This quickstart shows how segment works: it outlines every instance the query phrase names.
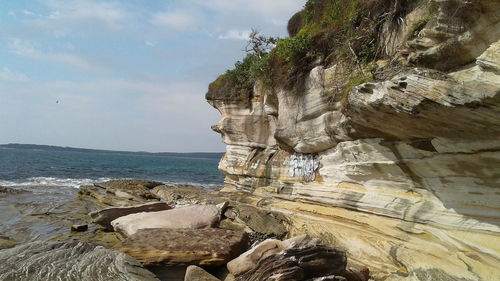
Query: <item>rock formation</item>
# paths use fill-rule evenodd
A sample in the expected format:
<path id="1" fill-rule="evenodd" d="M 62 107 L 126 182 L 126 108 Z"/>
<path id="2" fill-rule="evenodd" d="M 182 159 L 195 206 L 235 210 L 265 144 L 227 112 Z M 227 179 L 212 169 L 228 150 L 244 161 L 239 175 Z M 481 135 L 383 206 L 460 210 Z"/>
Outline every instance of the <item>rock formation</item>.
<path id="1" fill-rule="evenodd" d="M 161 228 L 168 229 L 181 229 L 185 228 L 194 229 L 208 228 L 216 226 L 219 224 L 221 214 L 221 210 L 216 205 L 192 205 L 169 210 L 154 212 L 143 212 L 120 217 L 112 221 L 111 224 L 116 232 L 118 232 L 126 236 L 131 236 L 141 229 Z"/>
<path id="2" fill-rule="evenodd" d="M 120 250 L 135 258 L 142 263 L 146 265 L 166 265 L 170 266 L 189 265 L 219 266 L 225 264 L 230 260 L 238 256 L 248 248 L 248 240 L 245 233 L 213 228 L 205 229 L 143 229 L 126 239 L 121 246 Z"/>
<path id="3" fill-rule="evenodd" d="M 300 83 L 290 85 L 279 80 L 270 83 L 258 78 L 253 88 L 248 91 L 226 82 L 227 76 L 222 76 L 209 87 L 207 101 L 222 114 L 222 120 L 212 128 L 221 134 L 228 150 L 218 166 L 225 174 L 226 190 L 244 191 L 264 199 L 258 204 L 266 209 L 289 214 L 290 234 L 307 233 L 321 237 L 330 244 L 346 248 L 352 265 L 367 265 L 376 280 L 500 280 L 500 249 L 498 245 L 500 234 L 500 17 L 500 1 L 431 0 L 427 1 L 385 1 L 395 6 L 377 20 L 376 47 L 380 52 L 372 63 L 360 63 L 362 52 L 357 52 L 355 39 L 346 42 L 358 63 L 347 67 L 343 60 L 328 57 L 314 57 L 306 70 L 297 70 L 293 78 Z M 311 16 L 314 22 L 317 13 L 316 6 L 334 4 L 339 1 L 317 1 L 299 15 Z M 348 25 L 352 32 L 356 32 L 356 20 Z M 274 65 L 274 72 L 285 71 Z"/>
<path id="4" fill-rule="evenodd" d="M 154 212 L 172 209 L 169 205 L 163 202 L 153 202 L 149 203 L 127 207 L 120 207 L 108 208 L 101 210 L 93 212 L 89 214 L 92 218 L 93 222 L 102 226 L 109 230 L 112 230 L 111 222 L 116 219 L 120 217 L 132 214 L 146 212 Z"/>
<path id="5" fill-rule="evenodd" d="M 127 280 L 134 281 L 159 281 L 152 273 L 145 269 L 134 259 L 124 254 L 97 246 L 78 242 L 74 243 L 56 243 L 34 242 L 24 244 L 13 248 L 0 251 L 0 280 L 35 281 L 57 280 L 66 281 L 80 280 L 93 281 Z"/>

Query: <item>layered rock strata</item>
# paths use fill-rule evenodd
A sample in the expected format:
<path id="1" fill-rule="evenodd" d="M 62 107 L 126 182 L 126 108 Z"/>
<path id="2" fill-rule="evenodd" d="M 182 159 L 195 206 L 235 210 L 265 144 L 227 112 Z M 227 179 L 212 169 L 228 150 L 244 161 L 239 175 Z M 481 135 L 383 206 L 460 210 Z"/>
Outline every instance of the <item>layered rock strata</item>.
<path id="1" fill-rule="evenodd" d="M 213 228 L 206 229 L 144 229 L 127 238 L 123 243 L 120 250 L 135 258 L 142 263 L 146 265 L 171 265 L 169 266 L 190 265 L 219 266 L 225 264 L 245 251 L 248 246 L 248 239 L 245 233 Z"/>
<path id="2" fill-rule="evenodd" d="M 72 243 L 56 243 L 34 242 L 24 244 L 13 248 L 0 251 L 0 280 L 37 281 L 53 280 L 70 281 L 76 280 L 99 281 L 119 280 L 142 281 L 159 281 L 152 273 L 145 269 L 134 259 L 124 254 L 97 246 L 78 242 Z"/>
<path id="3" fill-rule="evenodd" d="M 337 89 L 344 79 L 346 70 L 340 65 L 318 65 L 307 74 L 303 89 L 291 90 L 279 85 L 272 87 L 258 81 L 249 95 L 223 96 L 209 92 L 206 99 L 223 115 L 221 121 L 214 127 L 227 145 L 227 150 L 218 167 L 225 173 L 226 190 L 246 191 L 262 198 L 259 206 L 289 214 L 291 234 L 310 233 L 346 249 L 354 264 L 368 265 L 377 280 L 500 280 L 500 247 L 500 181 L 500 21 L 498 1 L 447 1 L 432 1 L 434 12 L 416 36 L 412 27 L 423 15 L 423 8 L 417 8 L 406 15 L 397 31 L 381 31 L 380 38 L 386 39 L 388 54 L 407 62 L 404 67 L 393 69 L 380 67 L 374 81 L 355 86 L 343 98 Z M 461 13 L 447 13 L 454 10 Z"/>

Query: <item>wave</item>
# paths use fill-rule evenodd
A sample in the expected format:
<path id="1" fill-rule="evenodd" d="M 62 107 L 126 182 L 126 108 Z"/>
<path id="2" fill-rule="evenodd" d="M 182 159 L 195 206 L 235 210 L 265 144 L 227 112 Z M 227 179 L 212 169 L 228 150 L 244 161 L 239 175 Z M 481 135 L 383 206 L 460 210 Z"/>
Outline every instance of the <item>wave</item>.
<path id="1" fill-rule="evenodd" d="M 70 178 L 41 177 L 30 177 L 32 178 L 9 180 L 0 180 L 0 186 L 64 186 L 77 188 L 83 185 L 91 185 L 95 183 L 108 181 L 112 178 L 100 178 L 94 179 L 82 178 L 78 179 Z"/>
<path id="2" fill-rule="evenodd" d="M 77 188 L 84 185 L 92 185 L 96 183 L 106 182 L 114 178 L 100 178 L 94 179 L 82 178 L 78 179 L 70 178 L 40 177 L 30 177 L 32 178 L 9 180 L 0 180 L 0 186 L 48 186 L 59 187 L 61 186 Z M 221 184 L 212 184 L 192 182 L 180 182 L 164 181 L 160 181 L 167 185 L 188 185 L 208 187 L 214 187 L 221 186 Z M 129 178 L 119 178 L 122 179 L 131 179 Z"/>

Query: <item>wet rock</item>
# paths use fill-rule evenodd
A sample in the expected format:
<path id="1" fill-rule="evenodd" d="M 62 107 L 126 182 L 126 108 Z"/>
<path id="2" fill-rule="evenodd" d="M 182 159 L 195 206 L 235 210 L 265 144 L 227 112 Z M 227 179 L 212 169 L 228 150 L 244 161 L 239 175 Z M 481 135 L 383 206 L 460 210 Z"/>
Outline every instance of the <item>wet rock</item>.
<path id="1" fill-rule="evenodd" d="M 158 228 L 168 228 L 172 229 L 185 228 L 197 229 L 213 227 L 217 226 L 220 220 L 220 211 L 218 207 L 214 205 L 193 205 L 164 211 L 143 213 L 133 214 L 121 217 L 111 222 L 114 230 L 126 236 L 130 236 L 134 234 L 139 230 L 143 229 Z"/>
<path id="2" fill-rule="evenodd" d="M 19 189 L 17 189 L 7 187 L 0 186 L 0 194 L 19 194 L 27 192 Z"/>
<path id="3" fill-rule="evenodd" d="M 88 230 L 88 225 L 86 224 L 76 224 L 71 226 L 71 231 L 78 232 L 83 232 Z"/>
<path id="4" fill-rule="evenodd" d="M 192 265 L 188 267 L 187 268 L 186 273 L 184 281 L 220 281 L 220 280 L 209 273 L 207 272 L 203 269 L 197 266 Z"/>
<path id="5" fill-rule="evenodd" d="M 147 212 L 153 212 L 167 210 L 172 209 L 167 203 L 161 202 L 152 202 L 150 203 L 143 204 L 127 207 L 120 207 L 108 208 L 101 210 L 93 212 L 89 214 L 93 220 L 93 222 L 102 226 L 109 230 L 112 230 L 111 221 L 112 221 L 120 217 L 136 213 Z"/>
<path id="6" fill-rule="evenodd" d="M 189 265 L 218 266 L 225 264 L 230 260 L 236 257 L 246 250 L 248 243 L 247 235 L 242 232 L 237 232 L 220 229 L 206 228 L 208 229 L 145 229 L 139 230 L 133 235 L 127 238 L 123 243 L 120 250 L 132 256 L 141 262 L 146 265 L 170 265 L 168 266 Z"/>
<path id="7" fill-rule="evenodd" d="M 346 252 L 331 247 L 320 245 L 310 245 L 303 247 L 294 247 L 273 255 L 267 257 L 260 260 L 255 268 L 247 272 L 236 277 L 236 280 L 244 281 L 271 280 L 277 280 L 290 281 L 295 280 L 299 281 L 314 278 L 330 276 L 340 276 L 344 273 L 347 261 Z"/>
<path id="8" fill-rule="evenodd" d="M 105 249 L 101 247 L 79 242 L 73 243 L 57 243 L 35 242 L 20 245 L 13 248 L 0 251 L 0 280 L 33 281 L 58 280 L 62 281 L 85 280 L 101 281 L 118 280 L 143 281 L 159 281 L 152 273 L 145 269 L 135 260 L 131 257 L 115 251 Z"/>

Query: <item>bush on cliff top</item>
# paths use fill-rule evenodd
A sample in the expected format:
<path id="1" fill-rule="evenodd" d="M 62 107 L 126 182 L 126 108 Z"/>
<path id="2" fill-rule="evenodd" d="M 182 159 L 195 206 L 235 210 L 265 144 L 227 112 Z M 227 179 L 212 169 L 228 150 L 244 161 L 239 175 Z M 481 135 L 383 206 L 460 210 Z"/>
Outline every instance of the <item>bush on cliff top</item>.
<path id="1" fill-rule="evenodd" d="M 317 65 L 331 66 L 336 63 L 347 69 L 359 69 L 364 77 L 371 77 L 362 71 L 371 62 L 383 56 L 381 45 L 384 42 L 378 42 L 378 36 L 383 24 L 390 22 L 389 26 L 399 24 L 404 15 L 422 0 L 308 0 L 303 9 L 291 18 L 288 25 L 289 38 L 278 40 L 275 49 L 269 48 L 262 52 L 253 50 L 240 62 L 235 63 L 235 68 L 226 72 L 221 78 L 231 82 L 235 88 L 251 91 L 256 80 L 260 79 L 272 87 L 276 85 L 300 92 L 307 73 Z M 352 76 L 359 76 L 359 71 L 353 71 Z M 355 80 L 347 76 L 346 81 Z M 266 39 L 260 35 L 259 39 Z"/>

